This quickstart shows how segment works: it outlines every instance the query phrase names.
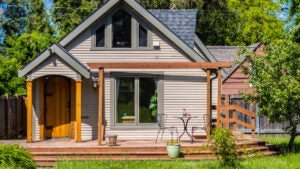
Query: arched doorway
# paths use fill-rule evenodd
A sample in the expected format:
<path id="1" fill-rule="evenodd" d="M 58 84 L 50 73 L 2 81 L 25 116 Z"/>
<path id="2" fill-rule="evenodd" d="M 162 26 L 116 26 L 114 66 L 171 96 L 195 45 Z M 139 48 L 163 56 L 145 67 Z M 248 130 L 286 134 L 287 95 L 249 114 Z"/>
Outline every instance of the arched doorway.
<path id="1" fill-rule="evenodd" d="M 70 124 L 71 118 L 70 111 L 71 101 L 70 90 L 71 86 L 70 82 L 71 80 L 64 77 L 58 76 L 52 76 L 54 77 L 49 77 L 45 79 L 45 91 L 44 95 L 45 99 L 44 98 L 45 104 L 45 120 L 46 134 L 46 138 L 70 138 L 70 131 L 71 129 Z"/>

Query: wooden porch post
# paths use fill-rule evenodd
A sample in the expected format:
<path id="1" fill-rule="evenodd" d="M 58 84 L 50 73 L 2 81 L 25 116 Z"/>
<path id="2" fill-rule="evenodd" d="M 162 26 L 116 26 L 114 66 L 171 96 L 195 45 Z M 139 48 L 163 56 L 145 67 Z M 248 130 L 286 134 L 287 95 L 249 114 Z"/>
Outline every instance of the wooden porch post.
<path id="1" fill-rule="evenodd" d="M 81 85 L 82 81 L 80 80 L 76 80 L 76 108 L 76 132 L 77 130 L 76 135 L 76 142 L 81 142 Z"/>
<path id="2" fill-rule="evenodd" d="M 221 126 L 220 119 L 220 114 L 221 110 L 220 112 L 221 98 L 221 84 L 222 76 L 222 72 L 221 68 L 218 68 L 218 92 L 217 96 L 218 94 L 217 99 L 217 127 L 220 127 Z"/>
<path id="3" fill-rule="evenodd" d="M 210 76 L 211 74 L 211 70 L 209 69 L 207 69 L 207 112 L 206 121 L 207 125 L 206 123 L 207 127 L 207 140 L 210 136 L 211 132 L 211 80 Z"/>
<path id="4" fill-rule="evenodd" d="M 45 138 L 45 123 L 44 119 L 45 115 L 44 106 L 44 78 L 42 77 L 40 78 L 39 78 L 37 82 L 38 82 L 39 86 L 40 104 L 39 102 L 40 108 L 40 116 L 39 120 L 40 136 L 40 140 L 46 139 Z"/>
<path id="5" fill-rule="evenodd" d="M 27 142 L 31 142 L 33 141 L 32 138 L 32 80 L 27 80 Z"/>
<path id="6" fill-rule="evenodd" d="M 103 127 L 104 129 L 103 124 L 103 98 L 104 82 L 103 84 L 104 80 L 104 70 L 103 68 L 99 68 L 98 77 L 99 89 L 98 87 L 99 92 L 99 96 L 98 111 L 98 145 L 100 145 L 102 144 L 103 134 Z"/>

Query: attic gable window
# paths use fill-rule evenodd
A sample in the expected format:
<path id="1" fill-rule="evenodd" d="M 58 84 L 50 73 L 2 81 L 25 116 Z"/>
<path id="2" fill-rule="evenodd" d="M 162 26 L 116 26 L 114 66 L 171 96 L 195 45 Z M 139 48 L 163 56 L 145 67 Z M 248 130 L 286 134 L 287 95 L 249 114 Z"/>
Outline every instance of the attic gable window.
<path id="1" fill-rule="evenodd" d="M 139 47 L 147 47 L 148 43 L 148 39 L 147 30 L 141 25 L 139 25 Z"/>
<path id="2" fill-rule="evenodd" d="M 104 47 L 105 45 L 105 25 L 103 25 L 99 27 L 96 31 L 96 47 Z"/>
<path id="3" fill-rule="evenodd" d="M 130 15 L 125 11 L 122 9 L 121 9 L 112 16 L 112 47 L 126 48 L 130 48 L 131 46 L 131 15 Z"/>
<path id="4" fill-rule="evenodd" d="M 98 23 L 92 30 L 92 50 L 117 50 L 122 49 L 120 50 L 143 49 L 152 49 L 152 34 L 149 30 L 149 26 L 145 23 L 139 23 L 144 21 L 138 21 L 135 15 L 129 10 L 123 8 L 119 8 L 118 10 L 112 11 L 110 15 L 109 15 L 103 20 Z"/>

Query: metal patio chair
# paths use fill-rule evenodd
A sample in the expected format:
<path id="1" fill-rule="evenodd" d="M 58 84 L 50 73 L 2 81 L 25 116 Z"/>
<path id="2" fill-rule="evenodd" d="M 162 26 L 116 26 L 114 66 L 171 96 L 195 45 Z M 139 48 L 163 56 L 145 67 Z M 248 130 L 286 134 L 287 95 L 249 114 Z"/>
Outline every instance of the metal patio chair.
<path id="1" fill-rule="evenodd" d="M 178 138 L 178 132 L 177 127 L 170 126 L 168 127 L 165 126 L 167 119 L 167 115 L 165 114 L 158 114 L 157 117 L 158 129 L 157 135 L 155 143 L 157 143 L 158 135 L 159 137 L 160 132 L 162 132 L 161 136 L 161 140 L 162 142 L 163 135 L 166 129 L 167 130 L 170 132 L 170 133 L 172 137 L 173 140 L 173 135 L 175 131 L 177 135 L 177 140 Z"/>
<path id="2" fill-rule="evenodd" d="M 196 126 L 192 127 L 192 144 L 194 141 L 194 134 L 196 130 L 204 130 L 207 135 L 207 129 L 206 125 L 207 125 L 206 120 L 207 122 L 206 117 L 207 119 L 207 114 L 204 114 L 203 117 L 204 123 L 205 125 L 202 127 L 194 127 Z"/>

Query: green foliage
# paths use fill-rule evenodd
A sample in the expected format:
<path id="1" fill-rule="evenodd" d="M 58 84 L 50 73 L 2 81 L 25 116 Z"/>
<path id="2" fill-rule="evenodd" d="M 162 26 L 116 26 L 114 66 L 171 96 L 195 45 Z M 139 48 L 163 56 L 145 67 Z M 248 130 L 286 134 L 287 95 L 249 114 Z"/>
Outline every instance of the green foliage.
<path id="1" fill-rule="evenodd" d="M 9 95 L 13 95 L 17 93 L 20 94 L 25 94 L 26 90 L 25 86 L 25 82 L 24 78 L 18 78 L 17 71 L 17 70 L 21 68 L 19 64 L 17 63 L 17 59 L 15 58 L 11 58 L 11 59 L 0 56 L 0 95 L 9 94 Z"/>
<path id="2" fill-rule="evenodd" d="M 200 9 L 201 8 L 203 4 L 203 0 L 172 0 L 170 4 L 170 8 L 174 8 L 187 9 L 191 9 L 196 8 Z"/>
<path id="3" fill-rule="evenodd" d="M 45 33 L 41 33 L 37 31 L 33 31 L 29 33 L 25 32 L 20 36 L 12 36 L 8 38 L 7 39 L 7 43 L 12 47 L 7 49 L 8 53 L 7 55 L 9 58 L 13 58 L 17 59 L 19 64 L 22 66 L 26 65 L 28 63 L 39 54 L 44 50 L 54 41 L 53 37 L 49 34 Z"/>
<path id="4" fill-rule="evenodd" d="M 158 116 L 157 115 L 157 90 L 155 90 L 155 92 L 153 96 L 151 97 L 150 101 L 149 108 L 151 111 L 151 115 L 154 117 Z"/>
<path id="5" fill-rule="evenodd" d="M 32 31 L 30 34 L 26 32 L 19 36 L 16 35 L 8 37 L 6 41 L 9 46 L 12 46 L 7 49 L 6 53 L 0 57 L 0 95 L 6 94 L 13 95 L 16 93 L 21 94 L 25 94 L 26 89 L 25 84 L 25 78 L 18 78 L 18 71 L 44 50 L 54 41 L 51 35 L 46 33 L 40 33 L 36 31 Z"/>
<path id="6" fill-rule="evenodd" d="M 67 33 L 73 29 L 85 19 L 105 1 L 84 0 L 54 0 L 53 6 L 51 8 L 51 12 L 52 20 L 57 27 L 58 31 L 58 37 L 62 37 Z"/>
<path id="7" fill-rule="evenodd" d="M 275 136 L 269 137 L 264 136 L 260 139 L 262 140 L 272 144 L 275 145 L 280 148 L 284 148 L 287 147 L 287 146 L 289 142 L 290 137 L 279 136 Z M 288 152 L 291 154 L 296 153 L 300 155 L 300 137 L 296 137 L 298 138 L 295 138 L 294 144 L 292 150 L 292 151 Z"/>
<path id="8" fill-rule="evenodd" d="M 284 35 L 283 28 L 283 21 L 280 21 L 276 15 L 280 14 L 282 6 L 279 2 L 268 0 L 263 1 L 259 0 L 246 1 L 242 0 L 203 0 L 202 7 L 198 7 L 198 17 L 196 31 L 201 40 L 207 45 L 250 45 L 257 42 L 264 42 L 267 40 L 276 40 L 280 38 Z"/>
<path id="9" fill-rule="evenodd" d="M 118 161 L 114 160 L 82 161 L 59 161 L 54 168 L 55 169 L 77 168 L 84 169 L 152 169 L 156 168 L 163 169 L 224 169 L 225 167 L 219 166 L 216 160 L 191 160 L 177 159 L 175 160 L 141 160 L 137 161 L 131 160 L 124 160 Z M 239 167 L 236 167 L 236 169 L 296 169 L 300 168 L 300 164 L 299 161 L 300 157 L 300 153 L 289 153 L 286 154 L 268 157 L 250 158 L 242 160 Z"/>
<path id="10" fill-rule="evenodd" d="M 282 7 L 279 3 L 272 0 L 263 0 L 265 1 L 257 0 L 246 1 L 244 0 L 228 0 L 228 8 L 237 18 L 235 25 L 235 33 L 236 31 L 235 37 L 231 37 L 229 40 L 231 45 L 250 45 L 257 42 L 264 42 L 267 40 L 272 40 L 272 41 L 283 38 L 284 33 L 283 30 L 283 22 L 279 20 L 279 19 L 276 15 L 280 14 Z"/>
<path id="11" fill-rule="evenodd" d="M 197 34 L 206 45 L 228 45 L 232 44 L 232 42 L 237 35 L 237 30 L 236 23 L 238 23 L 237 16 L 231 11 L 228 8 L 227 0 L 203 0 L 202 8 L 198 8 L 197 23 L 196 32 Z"/>
<path id="12" fill-rule="evenodd" d="M 300 48 L 300 44 L 293 42 L 287 38 L 276 43 L 270 43 L 265 48 L 265 56 L 261 56 L 251 53 L 247 53 L 246 60 L 251 63 L 251 68 L 243 67 L 245 73 L 250 76 L 250 82 L 257 92 L 251 95 L 247 95 L 248 98 L 257 102 L 259 106 L 259 113 L 262 115 L 268 116 L 270 122 L 288 123 L 288 126 L 284 129 L 290 134 L 291 138 L 288 147 L 290 149 L 297 134 L 297 126 L 300 122 Z"/>
<path id="13" fill-rule="evenodd" d="M 298 15 L 298 20 L 299 18 L 298 23 L 300 20 L 300 13 L 299 15 L 300 9 L 300 1 L 298 0 L 291 0 L 288 2 L 291 2 L 290 15 Z"/>
<path id="14" fill-rule="evenodd" d="M 294 41 L 300 43 L 300 1 L 298 0 L 288 0 L 286 1 L 290 2 L 291 7 L 290 7 L 289 11 L 290 15 L 290 19 L 295 22 L 295 27 L 292 33 L 293 33 L 294 39 Z"/>
<path id="15" fill-rule="evenodd" d="M 169 9 L 171 1 L 172 0 L 137 0 L 138 2 L 146 8 L 149 9 Z"/>
<path id="16" fill-rule="evenodd" d="M 26 31 L 29 32 L 35 31 L 37 32 L 44 33 L 52 35 L 54 31 L 50 24 L 49 18 L 47 13 L 45 10 L 45 8 L 43 0 L 31 0 L 30 3 L 30 7 L 28 10 L 28 22 Z"/>
<path id="17" fill-rule="evenodd" d="M 0 23 L 0 30 L 4 32 L 0 32 L 0 34 L 1 36 L 6 35 L 4 36 L 8 37 L 15 34 L 21 34 L 24 30 L 25 27 L 27 23 L 27 16 L 26 5 L 27 1 L 23 0 L 1 0 L 0 3 L 0 7 L 5 9 L 5 11 L 2 17 L 0 17 L 2 19 Z M 4 8 L 7 5 L 10 5 L 5 8 Z M 5 43 L 4 46 L 6 46 Z"/>
<path id="18" fill-rule="evenodd" d="M 176 139 L 172 139 L 168 141 L 167 144 L 168 145 L 178 145 L 179 143 L 180 142 Z"/>
<path id="19" fill-rule="evenodd" d="M 34 162 L 31 154 L 24 148 L 18 145 L 0 145 L 0 168 L 11 168 L 22 169 L 33 169 L 37 168 L 36 164 Z"/>
<path id="20" fill-rule="evenodd" d="M 211 143 L 212 143 L 211 150 L 215 155 L 219 161 L 221 167 L 237 167 L 238 163 L 238 155 L 236 151 L 236 148 L 235 139 L 229 129 L 222 128 L 220 127 L 221 128 L 216 128 L 213 132 L 210 139 Z"/>
<path id="21" fill-rule="evenodd" d="M 134 105 L 133 101 L 129 101 L 128 103 L 118 103 L 117 106 L 117 113 L 118 111 L 117 117 L 117 121 L 118 123 L 122 122 L 122 117 L 125 116 L 134 116 Z"/>

